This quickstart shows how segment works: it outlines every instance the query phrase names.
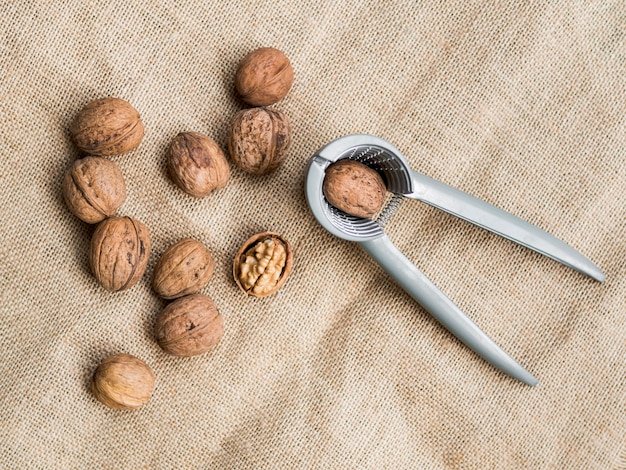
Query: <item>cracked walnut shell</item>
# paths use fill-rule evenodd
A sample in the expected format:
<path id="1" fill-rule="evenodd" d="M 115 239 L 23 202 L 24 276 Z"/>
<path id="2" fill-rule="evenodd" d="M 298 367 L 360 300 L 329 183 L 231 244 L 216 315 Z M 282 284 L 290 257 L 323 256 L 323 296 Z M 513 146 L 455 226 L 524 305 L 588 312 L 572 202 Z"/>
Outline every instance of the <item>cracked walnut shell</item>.
<path id="1" fill-rule="evenodd" d="M 152 284 L 153 290 L 164 299 L 173 299 L 196 292 L 206 285 L 213 275 L 215 264 L 210 252 L 203 244 L 196 240 L 188 238 L 182 240 L 168 248 L 159 259 L 154 269 Z"/>
<path id="2" fill-rule="evenodd" d="M 328 202 L 335 207 L 350 215 L 363 218 L 370 218 L 380 211 L 384 203 L 386 194 L 386 187 L 382 178 L 377 172 L 366 165 L 356 161 L 347 159 L 342 159 L 331 165 L 326 169 L 322 190 Z"/>
<path id="3" fill-rule="evenodd" d="M 126 354 L 117 354 L 108 357 L 98 366 L 91 379 L 91 389 L 96 398 L 102 403 L 112 409 L 131 410 L 139 408 L 145 404 L 150 398 L 154 387 L 155 375 L 148 365 L 143 361 L 133 356 Z"/>
<path id="4" fill-rule="evenodd" d="M 180 298 L 167 305 L 157 318 L 155 328 L 156 338 L 159 345 L 164 351 L 172 355 L 188 357 L 197 355 L 214 349 L 222 338 L 224 330 L 223 319 L 210 297 L 198 293 Z"/>
<path id="5" fill-rule="evenodd" d="M 291 271 L 293 262 L 293 254 L 289 243 L 279 234 L 271 232 L 263 232 L 250 237 L 239 250 L 235 258 L 233 266 L 233 273 L 236 283 L 246 294 L 258 297 L 263 297 L 273 294 L 282 287 Z"/>
<path id="6" fill-rule="evenodd" d="M 222 151 L 216 142 L 207 136 L 197 132 L 181 132 L 172 141 L 169 148 L 167 158 L 168 171 L 173 181 L 184 191 L 194 197 L 199 198 L 209 195 L 212 191 L 220 189 L 227 185 L 230 175 L 229 165 Z"/>
<path id="7" fill-rule="evenodd" d="M 126 196 L 125 182 L 121 171 L 113 161 L 99 157 L 87 157 L 75 161 L 65 174 L 63 182 L 63 196 L 69 210 L 80 219 L 88 223 L 97 223 L 108 217 L 113 216 L 124 201 Z"/>
<path id="8" fill-rule="evenodd" d="M 265 106 L 273 104 L 282 99 L 287 94 L 293 83 L 294 77 L 293 69 L 289 60 L 284 53 L 277 49 L 269 47 L 263 47 L 255 50 L 246 55 L 239 64 L 235 76 L 235 87 L 244 102 L 254 106 Z"/>
<path id="9" fill-rule="evenodd" d="M 108 291 L 118 291 L 128 289 L 138 282 L 145 272 L 148 261 L 151 246 L 149 232 L 146 226 L 137 220 L 129 217 L 112 217 L 99 223 L 92 237 L 89 255 L 89 260 L 92 271 L 98 282 Z"/>
<path id="10" fill-rule="evenodd" d="M 125 100 L 110 97 L 91 101 L 78 114 L 70 127 L 70 132 L 72 139 L 79 148 L 90 155 L 104 156 L 119 155 L 129 152 L 138 146 L 144 136 L 144 127 L 137 110 Z"/>
<path id="11" fill-rule="evenodd" d="M 253 108 L 240 111 L 233 117 L 228 143 L 229 153 L 234 164 L 246 171 L 258 175 L 263 175 L 273 172 L 284 160 L 291 142 L 291 125 L 286 115 L 280 111 L 264 108 Z"/>

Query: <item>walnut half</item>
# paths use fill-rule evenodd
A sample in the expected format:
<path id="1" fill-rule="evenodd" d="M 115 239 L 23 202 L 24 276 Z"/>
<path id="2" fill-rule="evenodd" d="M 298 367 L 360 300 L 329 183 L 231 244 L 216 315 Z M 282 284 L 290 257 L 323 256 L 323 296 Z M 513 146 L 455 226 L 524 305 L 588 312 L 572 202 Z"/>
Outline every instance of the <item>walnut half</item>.
<path id="1" fill-rule="evenodd" d="M 279 290 L 285 282 L 291 270 L 293 262 L 293 254 L 290 246 L 286 240 L 278 234 L 271 232 L 263 232 L 255 235 L 248 239 L 239 250 L 234 260 L 233 273 L 235 280 L 240 288 L 247 294 L 257 297 L 264 297 L 272 294 Z"/>

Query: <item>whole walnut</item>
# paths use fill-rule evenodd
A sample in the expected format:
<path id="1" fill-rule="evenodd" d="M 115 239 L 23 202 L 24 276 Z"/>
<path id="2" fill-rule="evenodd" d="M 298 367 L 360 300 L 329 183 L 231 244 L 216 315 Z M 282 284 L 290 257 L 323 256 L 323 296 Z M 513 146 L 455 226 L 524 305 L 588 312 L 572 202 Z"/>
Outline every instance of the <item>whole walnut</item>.
<path id="1" fill-rule="evenodd" d="M 92 271 L 98 282 L 108 291 L 118 291 L 127 289 L 135 285 L 144 274 L 149 258 L 151 245 L 149 231 L 145 225 L 138 220 L 128 217 L 115 217 L 106 219 L 98 224 L 91 240 L 89 256 L 89 260 Z"/>
<path id="2" fill-rule="evenodd" d="M 275 171 L 284 160 L 291 141 L 291 127 L 287 116 L 282 112 L 261 107 L 243 110 L 238 112 L 233 119 L 228 143 L 229 151 L 233 163 L 245 171 L 258 175 L 263 175 Z"/>
<path id="3" fill-rule="evenodd" d="M 293 83 L 294 78 L 293 69 L 289 60 L 284 53 L 277 49 L 269 47 L 264 47 L 251 52 L 240 62 L 235 75 L 235 87 L 244 102 L 254 106 L 265 106 L 273 104 L 282 99 L 288 92 Z"/>
<path id="4" fill-rule="evenodd" d="M 133 356 L 126 354 L 117 354 L 108 357 L 99 365 L 91 379 L 91 389 L 96 398 L 105 405 L 113 409 L 130 410 L 140 408 L 150 399 L 155 384 L 155 374 L 145 362 Z"/>
<path id="5" fill-rule="evenodd" d="M 167 305 L 157 318 L 155 328 L 156 338 L 159 345 L 164 351 L 172 355 L 188 357 L 204 353 L 215 348 L 222 338 L 224 330 L 223 319 L 210 297 L 197 293 L 180 298 Z"/>
<path id="6" fill-rule="evenodd" d="M 110 97 L 92 101 L 81 110 L 70 127 L 71 136 L 76 145 L 82 150 L 92 155 L 103 156 L 117 155 L 129 152 L 139 145 L 144 135 L 144 127 L 137 110 L 125 100 Z"/>
<path id="7" fill-rule="evenodd" d="M 155 292 L 164 299 L 174 299 L 197 291 L 206 285 L 213 275 L 215 264 L 211 254 L 203 244 L 196 240 L 188 238 L 180 241 L 167 249 L 159 259 L 153 272 L 152 286 Z"/>
<path id="8" fill-rule="evenodd" d="M 115 214 L 126 198 L 126 190 L 123 176 L 119 168 L 113 161 L 99 157 L 86 157 L 75 161 L 65 174 L 63 182 L 63 194 L 67 207 L 75 216 L 88 223 L 96 223 Z"/>
<path id="9" fill-rule="evenodd" d="M 169 148 L 167 157 L 168 171 L 173 181 L 184 191 L 192 196 L 199 198 L 209 195 L 213 191 L 223 188 L 228 182 L 230 175 L 229 165 L 222 151 L 216 142 L 207 136 L 197 132 L 181 132 L 172 141 Z"/>
<path id="10" fill-rule="evenodd" d="M 350 215 L 363 218 L 370 218 L 380 211 L 385 200 L 386 188 L 383 179 L 377 172 L 366 165 L 356 161 L 347 159 L 342 159 L 329 166 L 326 170 L 322 188 L 327 201 L 335 207 Z"/>
<path id="11" fill-rule="evenodd" d="M 258 297 L 265 297 L 274 293 L 282 287 L 291 271 L 293 263 L 293 254 L 289 243 L 279 234 L 271 232 L 264 232 L 253 235 L 240 248 L 236 255 L 233 266 L 233 273 L 236 283 L 246 294 Z"/>

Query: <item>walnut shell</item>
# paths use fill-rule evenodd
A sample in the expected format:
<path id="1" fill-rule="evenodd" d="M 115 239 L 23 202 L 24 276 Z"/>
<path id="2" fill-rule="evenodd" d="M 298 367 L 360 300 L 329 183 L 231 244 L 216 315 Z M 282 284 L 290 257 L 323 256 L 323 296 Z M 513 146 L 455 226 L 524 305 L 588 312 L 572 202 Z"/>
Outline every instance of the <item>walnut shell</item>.
<path id="1" fill-rule="evenodd" d="M 258 175 L 263 175 L 275 171 L 284 160 L 291 141 L 291 125 L 286 115 L 282 112 L 265 108 L 253 108 L 240 111 L 235 116 L 232 122 L 228 144 L 230 157 L 235 165 L 248 172 Z"/>
<path id="2" fill-rule="evenodd" d="M 117 354 L 108 357 L 98 366 L 91 380 L 91 389 L 96 398 L 105 405 L 113 409 L 130 410 L 140 408 L 150 399 L 155 384 L 155 374 L 145 362 L 133 356 L 126 354 Z"/>
<path id="3" fill-rule="evenodd" d="M 128 289 L 138 282 L 144 273 L 149 259 L 151 245 L 149 231 L 145 225 L 137 220 L 129 217 L 112 217 L 99 223 L 92 237 L 89 256 L 90 265 L 93 273 L 99 283 L 108 291 L 118 291 Z"/>
<path id="4" fill-rule="evenodd" d="M 254 235 L 247 240 L 238 251 L 233 264 L 233 273 L 236 283 L 244 293 L 257 297 L 265 297 L 274 293 L 282 287 L 291 271 L 293 263 L 293 253 L 287 240 L 277 233 L 269 232 L 262 232 Z"/>
<path id="5" fill-rule="evenodd" d="M 213 191 L 223 188 L 228 182 L 230 175 L 229 165 L 222 151 L 216 142 L 207 136 L 197 132 L 181 132 L 173 139 L 170 145 L 167 158 L 168 170 L 173 181 L 184 191 L 192 196 L 199 198 L 207 196 Z"/>
<path id="6" fill-rule="evenodd" d="M 155 292 L 164 299 L 173 299 L 196 292 L 206 285 L 213 275 L 215 264 L 211 254 L 203 244 L 196 240 L 187 238 L 180 241 L 167 249 L 159 259 L 153 272 L 152 286 Z"/>
<path id="7" fill-rule="evenodd" d="M 144 135 L 144 127 L 137 110 L 125 100 L 110 97 L 92 101 L 81 110 L 70 127 L 71 138 L 80 149 L 92 155 L 103 156 L 117 155 L 129 152 L 139 145 Z"/>
<path id="8" fill-rule="evenodd" d="M 63 194 L 67 207 L 75 216 L 88 223 L 96 223 L 115 214 L 126 198 L 126 190 L 123 176 L 119 168 L 113 161 L 99 157 L 86 157 L 75 161 L 65 174 L 63 184 Z"/>
<path id="9" fill-rule="evenodd" d="M 254 106 L 265 106 L 273 104 L 280 100 L 287 94 L 293 83 L 294 78 L 293 69 L 289 60 L 284 53 L 277 49 L 269 47 L 264 47 L 251 52 L 240 62 L 235 75 L 235 87 L 244 102 Z"/>
<path id="10" fill-rule="evenodd" d="M 177 299 L 168 305 L 157 318 L 155 328 L 156 338 L 159 345 L 164 351 L 172 355 L 188 357 L 204 353 L 215 348 L 222 338 L 224 330 L 223 319 L 210 297 L 197 293 Z"/>
<path id="11" fill-rule="evenodd" d="M 348 214 L 356 217 L 371 218 L 381 209 L 385 199 L 386 189 L 383 179 L 377 172 L 366 165 L 356 161 L 347 159 L 342 159 L 331 165 L 326 170 L 323 185 L 323 193 L 330 204 Z"/>

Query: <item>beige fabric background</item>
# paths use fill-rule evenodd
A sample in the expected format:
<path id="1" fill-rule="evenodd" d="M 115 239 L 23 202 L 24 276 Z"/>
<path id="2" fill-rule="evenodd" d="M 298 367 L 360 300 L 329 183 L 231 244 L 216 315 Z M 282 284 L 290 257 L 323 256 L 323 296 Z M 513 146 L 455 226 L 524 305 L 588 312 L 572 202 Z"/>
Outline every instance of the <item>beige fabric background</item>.
<path id="1" fill-rule="evenodd" d="M 0 162 L 1 193 L 0 466 L 7 468 L 222 468 L 226 469 L 303 468 L 415 469 L 420 468 L 515 468 L 596 469 L 626 468 L 626 204 L 626 3 L 619 1 L 466 2 L 462 1 L 318 1 L 229 2 L 93 1 L 0 2 Z M 504 376 L 457 342 L 352 244 L 333 238 L 313 220 L 303 196 L 304 165 L 315 150 L 338 136 L 360 132 L 374 133 L 396 144 L 415 169 L 489 201 L 544 228 L 583 252 L 607 273 L 602 285 L 546 258 L 419 203 L 407 201 L 387 229 L 392 241 L 483 329 L 541 380 L 533 389 Z M 119 213 L 137 217 L 152 230 L 153 252 L 145 279 L 126 293 L 109 294 L 97 285 L 87 269 L 86 253 L 92 229 L 65 210 L 60 187 L 62 173 L 79 154 L 68 138 L 68 126 L 78 110 L 91 99 L 107 96 L 126 98 L 140 111 L 148 133 L 134 153 L 115 158 L 127 180 L 128 198 Z M 233 94 L 233 74 L 239 60 L 251 49 L 269 45 L 283 49 L 293 62 L 296 80 L 290 94 L 275 106 L 290 115 L 294 133 L 289 159 L 275 174 L 260 179 L 234 169 L 227 188 L 197 201 L 178 190 L 165 175 L 165 150 L 171 138 L 183 129 L 204 132 L 224 146 L 230 119 L 241 106 Z M 218 268 L 205 292 L 213 297 L 225 318 L 226 334 L 217 351 L 187 360 L 166 356 L 153 341 L 153 321 L 165 304 L 150 291 L 149 282 L 156 259 L 170 244 L 191 235 L 212 249 Z M 289 281 L 277 295 L 263 300 L 243 298 L 230 276 L 231 260 L 240 244 L 253 232 L 277 230 L 292 242 L 297 260 Z M 104 356 L 123 351 L 146 360 L 158 377 L 150 403 L 138 412 L 114 412 L 94 400 L 88 389 L 88 378 Z"/>

